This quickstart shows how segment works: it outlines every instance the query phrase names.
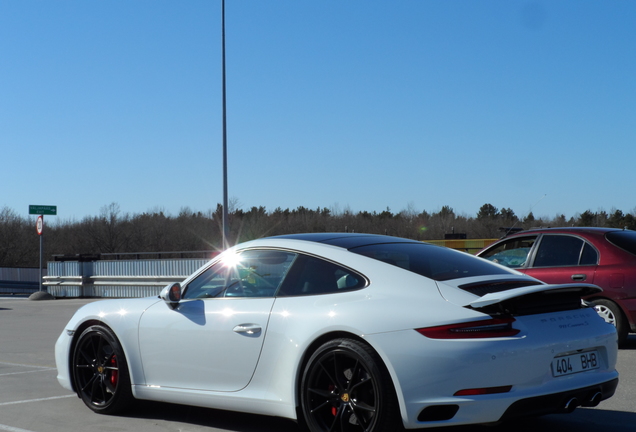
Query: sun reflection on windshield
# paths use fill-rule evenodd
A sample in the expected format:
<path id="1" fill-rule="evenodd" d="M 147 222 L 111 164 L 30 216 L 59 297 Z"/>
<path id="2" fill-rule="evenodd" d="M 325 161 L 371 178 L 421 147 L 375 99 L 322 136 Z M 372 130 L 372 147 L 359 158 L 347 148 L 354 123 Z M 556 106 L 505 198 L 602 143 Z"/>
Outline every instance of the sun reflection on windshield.
<path id="1" fill-rule="evenodd" d="M 236 267 L 240 264 L 241 260 L 241 256 L 239 254 L 232 252 L 227 252 L 227 253 L 223 255 L 221 261 L 225 267 Z"/>

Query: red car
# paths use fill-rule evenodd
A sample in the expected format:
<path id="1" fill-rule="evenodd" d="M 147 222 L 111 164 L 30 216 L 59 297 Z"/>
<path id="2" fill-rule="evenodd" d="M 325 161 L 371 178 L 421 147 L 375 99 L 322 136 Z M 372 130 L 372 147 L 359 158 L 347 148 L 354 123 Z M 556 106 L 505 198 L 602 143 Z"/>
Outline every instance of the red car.
<path id="1" fill-rule="evenodd" d="M 619 344 L 624 344 L 629 332 L 636 332 L 636 231 L 610 228 L 551 228 L 522 231 L 506 237 L 479 252 L 478 256 L 517 270 L 550 284 L 559 284 L 577 282 L 584 282 L 600 286 L 604 291 L 585 299 L 595 303 L 598 313 L 617 328 Z"/>

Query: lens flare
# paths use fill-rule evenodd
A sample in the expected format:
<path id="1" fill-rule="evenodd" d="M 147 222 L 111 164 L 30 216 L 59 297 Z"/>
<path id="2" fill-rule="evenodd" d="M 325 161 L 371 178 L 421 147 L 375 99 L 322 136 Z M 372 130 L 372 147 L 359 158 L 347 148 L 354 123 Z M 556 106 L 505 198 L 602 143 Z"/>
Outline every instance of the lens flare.
<path id="1" fill-rule="evenodd" d="M 224 266 L 227 267 L 232 267 L 236 268 L 240 263 L 241 261 L 241 257 L 240 255 L 233 252 L 225 252 L 221 260 Z"/>

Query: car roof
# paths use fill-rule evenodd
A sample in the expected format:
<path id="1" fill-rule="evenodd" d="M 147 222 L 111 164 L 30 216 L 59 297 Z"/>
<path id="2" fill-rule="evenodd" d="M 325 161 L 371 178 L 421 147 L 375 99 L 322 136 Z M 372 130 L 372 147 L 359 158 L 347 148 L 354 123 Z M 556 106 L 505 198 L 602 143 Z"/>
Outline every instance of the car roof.
<path id="1" fill-rule="evenodd" d="M 271 239 L 286 239 L 308 241 L 331 245 L 348 249 L 375 244 L 400 243 L 412 243 L 425 244 L 416 240 L 414 240 L 383 235 L 360 233 L 304 233 L 302 234 L 292 234 L 268 237 Z"/>
<path id="2" fill-rule="evenodd" d="M 547 233 L 555 232 L 570 233 L 595 234 L 598 235 L 613 231 L 623 231 L 619 228 L 590 227 L 549 227 L 547 228 L 533 228 L 526 230 L 509 234 L 505 238 L 521 236 L 530 234 Z"/>

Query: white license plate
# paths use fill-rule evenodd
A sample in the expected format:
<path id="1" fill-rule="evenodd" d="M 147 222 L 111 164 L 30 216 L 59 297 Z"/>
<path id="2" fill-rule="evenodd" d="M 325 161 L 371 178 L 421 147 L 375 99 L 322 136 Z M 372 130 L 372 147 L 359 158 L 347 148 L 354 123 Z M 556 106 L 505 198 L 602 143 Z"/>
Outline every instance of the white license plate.
<path id="1" fill-rule="evenodd" d="M 580 353 L 564 356 L 554 358 L 552 362 L 552 372 L 555 377 L 567 375 L 586 371 L 600 368 L 600 363 L 597 351 L 588 351 Z"/>

